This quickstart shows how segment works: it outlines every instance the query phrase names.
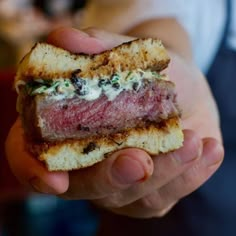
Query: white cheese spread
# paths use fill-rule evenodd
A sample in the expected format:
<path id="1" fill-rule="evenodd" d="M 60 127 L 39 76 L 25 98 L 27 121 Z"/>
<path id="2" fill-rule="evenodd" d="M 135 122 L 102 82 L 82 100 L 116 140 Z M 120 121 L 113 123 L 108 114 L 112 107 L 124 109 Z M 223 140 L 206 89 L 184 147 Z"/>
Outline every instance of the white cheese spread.
<path id="1" fill-rule="evenodd" d="M 156 72 L 148 71 L 137 70 L 130 72 L 131 71 L 126 71 L 114 74 L 111 77 L 105 76 L 98 78 L 86 79 L 88 78 L 76 78 L 72 77 L 71 79 L 60 78 L 54 80 L 36 79 L 26 84 L 26 91 L 29 95 L 34 96 L 38 94 L 45 94 L 50 95 L 51 99 L 58 100 L 78 96 L 82 99 L 90 101 L 99 98 L 101 94 L 105 94 L 109 100 L 115 99 L 122 91 L 133 90 L 138 91 L 142 84 L 143 79 L 147 80 L 162 79 L 166 79 L 165 75 L 161 75 Z M 19 81 L 19 85 L 22 85 L 23 83 Z"/>

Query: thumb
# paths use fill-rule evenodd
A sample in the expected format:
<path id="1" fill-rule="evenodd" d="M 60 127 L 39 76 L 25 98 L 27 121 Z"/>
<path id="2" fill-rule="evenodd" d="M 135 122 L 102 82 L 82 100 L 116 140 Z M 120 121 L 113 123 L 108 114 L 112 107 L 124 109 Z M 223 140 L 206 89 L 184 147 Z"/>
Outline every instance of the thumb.
<path id="1" fill-rule="evenodd" d="M 153 171 L 153 162 L 150 156 L 145 152 L 139 149 L 129 148 L 118 151 L 105 160 L 89 168 L 71 172 L 70 175 L 70 185 L 68 191 L 61 196 L 68 199 L 98 199 L 119 191 L 126 189 L 139 182 L 144 181 L 152 175 Z"/>
<path id="2" fill-rule="evenodd" d="M 8 161 L 10 167 L 13 173 L 23 185 L 32 188 L 37 191 L 45 193 L 56 194 L 60 194 L 66 191 L 69 185 L 69 180 L 67 172 L 49 172 L 42 163 L 28 153 L 25 149 L 25 142 L 24 138 L 23 131 L 19 118 L 12 127 L 8 135 L 5 146 L 6 154 Z"/>

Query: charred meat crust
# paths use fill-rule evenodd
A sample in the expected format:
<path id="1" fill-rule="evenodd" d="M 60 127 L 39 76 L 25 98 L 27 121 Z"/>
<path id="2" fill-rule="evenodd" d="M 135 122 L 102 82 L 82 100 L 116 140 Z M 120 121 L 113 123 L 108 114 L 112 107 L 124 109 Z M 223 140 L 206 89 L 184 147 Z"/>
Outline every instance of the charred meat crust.
<path id="1" fill-rule="evenodd" d="M 20 103 L 20 111 L 19 111 L 21 119 L 22 119 L 22 123 L 26 136 L 31 137 L 32 140 L 35 140 L 42 136 L 41 128 L 40 127 L 38 123 L 37 110 L 37 100 L 35 99 L 29 99 L 29 96 L 21 92 L 18 98 L 18 103 Z"/>
<path id="2" fill-rule="evenodd" d="M 169 128 L 167 127 L 175 127 L 179 126 L 179 117 L 174 117 L 167 120 L 158 123 L 154 122 L 148 122 L 145 127 L 134 128 L 132 129 L 128 129 L 122 132 L 117 132 L 119 133 L 103 136 L 93 136 L 88 138 L 73 140 L 75 139 L 70 139 L 62 141 L 48 142 L 33 142 L 26 137 L 27 143 L 26 141 L 27 148 L 33 155 L 37 157 L 41 155 L 41 153 L 46 152 L 52 147 L 58 147 L 62 146 L 66 144 L 72 145 L 75 143 L 80 145 L 84 147 L 82 151 L 83 154 L 88 154 L 96 149 L 98 149 L 102 146 L 108 144 L 108 145 L 113 144 L 117 145 L 117 148 L 123 143 L 133 130 L 134 130 L 141 133 L 148 129 L 152 129 L 155 127 L 156 132 L 160 131 L 168 133 L 169 132 Z"/>

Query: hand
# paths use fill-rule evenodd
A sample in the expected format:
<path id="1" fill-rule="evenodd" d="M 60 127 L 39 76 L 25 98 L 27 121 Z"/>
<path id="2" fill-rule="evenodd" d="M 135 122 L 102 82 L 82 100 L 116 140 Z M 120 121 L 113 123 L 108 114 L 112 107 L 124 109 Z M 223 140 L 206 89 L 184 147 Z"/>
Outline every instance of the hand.
<path id="1" fill-rule="evenodd" d="M 183 127 L 189 130 L 184 131 L 185 139 L 183 147 L 173 152 L 152 157 L 142 150 L 131 148 L 118 151 L 102 162 L 85 169 L 69 172 L 48 172 L 42 163 L 33 158 L 24 148 L 23 131 L 19 119 L 13 126 L 7 138 L 6 149 L 8 160 L 13 172 L 23 184 L 30 186 L 39 191 L 45 193 L 56 194 L 67 199 L 90 199 L 98 206 L 120 214 L 136 217 L 154 217 L 164 215 L 182 198 L 195 190 L 205 182 L 219 167 L 223 159 L 223 150 L 219 128 L 217 111 L 212 97 L 204 78 L 197 69 L 174 54 L 170 52 L 172 59 L 169 71 L 172 80 L 176 82 L 179 101 L 183 114 Z M 49 42 L 74 52 L 97 53 L 115 46 L 132 38 L 91 29 L 84 32 L 63 28 L 52 33 L 49 37 Z"/>

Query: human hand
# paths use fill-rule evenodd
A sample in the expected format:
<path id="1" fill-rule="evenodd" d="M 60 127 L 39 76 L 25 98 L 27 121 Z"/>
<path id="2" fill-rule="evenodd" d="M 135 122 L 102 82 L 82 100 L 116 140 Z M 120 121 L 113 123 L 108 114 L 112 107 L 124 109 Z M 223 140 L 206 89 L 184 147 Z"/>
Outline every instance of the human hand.
<path id="1" fill-rule="evenodd" d="M 173 152 L 151 157 L 142 150 L 131 148 L 118 151 L 102 162 L 88 168 L 76 171 L 66 172 L 48 172 L 42 163 L 33 158 L 24 148 L 23 131 L 19 119 L 13 126 L 9 134 L 6 144 L 6 149 L 8 160 L 12 170 L 22 183 L 32 187 L 41 192 L 55 194 L 67 199 L 90 199 L 97 205 L 117 213 L 135 217 L 150 217 L 161 216 L 168 212 L 174 204 L 203 184 L 219 167 L 223 159 L 223 151 L 218 122 L 218 117 L 214 102 L 203 76 L 194 67 L 175 55 L 171 53 L 172 60 L 169 70 L 170 77 L 177 85 L 178 98 L 183 114 L 183 127 L 190 130 L 184 130 L 185 139 L 183 147 Z M 49 42 L 74 52 L 97 53 L 113 47 L 132 38 L 112 34 L 96 30 L 87 30 L 88 34 L 78 31 L 63 28 L 54 32 L 49 36 Z"/>

